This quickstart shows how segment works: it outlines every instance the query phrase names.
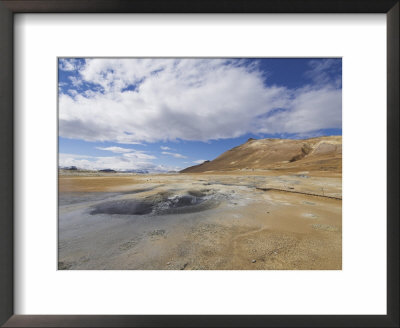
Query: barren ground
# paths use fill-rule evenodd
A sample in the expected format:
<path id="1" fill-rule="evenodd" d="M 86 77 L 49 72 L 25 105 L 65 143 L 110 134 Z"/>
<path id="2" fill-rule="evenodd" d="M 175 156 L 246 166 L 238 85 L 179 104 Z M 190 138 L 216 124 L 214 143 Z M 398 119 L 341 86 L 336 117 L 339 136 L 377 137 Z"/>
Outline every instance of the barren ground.
<path id="1" fill-rule="evenodd" d="M 341 270 L 342 256 L 342 227 L 341 174 L 322 171 L 300 171 L 289 170 L 237 170 L 223 173 L 139 175 L 131 174 L 96 174 L 73 172 L 61 172 L 59 180 L 59 269 L 158 269 L 167 270 L 246 269 L 290 270 L 295 269 Z"/>

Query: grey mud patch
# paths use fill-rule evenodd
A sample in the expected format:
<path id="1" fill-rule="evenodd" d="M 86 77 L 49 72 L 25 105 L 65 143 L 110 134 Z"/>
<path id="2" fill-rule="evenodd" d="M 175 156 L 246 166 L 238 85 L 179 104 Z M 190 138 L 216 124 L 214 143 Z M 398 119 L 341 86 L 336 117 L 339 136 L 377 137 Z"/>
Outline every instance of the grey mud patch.
<path id="1" fill-rule="evenodd" d="M 193 213 L 207 210 L 218 206 L 220 202 L 215 196 L 216 194 L 209 193 L 209 190 L 199 191 L 191 190 L 182 195 L 173 195 L 167 192 L 161 193 L 141 199 L 126 199 L 107 201 L 92 206 L 90 213 L 91 215 L 102 214 L 135 215 L 143 215 L 152 214 L 159 215 Z"/>
<path id="2" fill-rule="evenodd" d="M 134 247 L 141 241 L 141 237 L 136 237 L 120 245 L 119 246 L 119 250 L 124 251 L 126 251 Z"/>
<path id="3" fill-rule="evenodd" d="M 154 230 L 148 233 L 149 236 L 165 236 L 166 232 L 166 230 L 162 229 L 158 230 Z"/>
<path id="4" fill-rule="evenodd" d="M 142 215 L 151 213 L 153 209 L 153 205 L 151 202 L 136 200 L 130 199 L 132 200 L 122 200 L 108 201 L 95 205 L 90 213 L 91 215 L 100 214 L 106 214 L 137 215 Z"/>
<path id="5" fill-rule="evenodd" d="M 67 270 L 72 268 L 73 264 L 69 262 L 61 261 L 59 261 L 58 264 L 58 270 Z"/>

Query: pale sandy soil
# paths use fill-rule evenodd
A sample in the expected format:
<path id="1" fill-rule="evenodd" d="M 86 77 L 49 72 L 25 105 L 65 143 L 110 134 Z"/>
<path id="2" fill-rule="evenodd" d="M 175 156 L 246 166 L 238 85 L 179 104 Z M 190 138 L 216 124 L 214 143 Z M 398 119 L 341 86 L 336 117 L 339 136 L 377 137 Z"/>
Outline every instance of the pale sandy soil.
<path id="1" fill-rule="evenodd" d="M 105 174 L 98 176 L 87 176 L 59 175 L 59 269 L 184 269 L 279 270 L 303 269 L 322 270 L 331 269 L 340 270 L 342 263 L 342 228 L 341 175 L 337 173 L 297 171 L 239 170 L 233 172 L 214 174 L 129 175 Z M 170 209 L 167 205 L 174 204 L 180 197 L 199 200 L 199 204 Z M 142 202 L 152 207 L 143 209 L 145 213 L 133 214 L 129 212 Z"/>

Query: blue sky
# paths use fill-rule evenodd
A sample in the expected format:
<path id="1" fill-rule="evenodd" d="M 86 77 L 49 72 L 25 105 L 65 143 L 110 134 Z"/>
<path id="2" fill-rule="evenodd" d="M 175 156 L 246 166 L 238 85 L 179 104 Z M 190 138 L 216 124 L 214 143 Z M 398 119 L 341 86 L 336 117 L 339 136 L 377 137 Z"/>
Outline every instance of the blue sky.
<path id="1" fill-rule="evenodd" d="M 156 172 L 181 169 L 208 160 L 214 159 L 225 151 L 243 143 L 249 138 L 304 138 L 326 135 L 342 135 L 342 66 L 341 59 L 327 58 L 298 59 L 294 58 L 274 59 L 140 59 L 114 58 L 98 59 L 60 58 L 58 75 L 59 81 L 59 166 L 75 166 L 86 169 L 147 170 Z"/>

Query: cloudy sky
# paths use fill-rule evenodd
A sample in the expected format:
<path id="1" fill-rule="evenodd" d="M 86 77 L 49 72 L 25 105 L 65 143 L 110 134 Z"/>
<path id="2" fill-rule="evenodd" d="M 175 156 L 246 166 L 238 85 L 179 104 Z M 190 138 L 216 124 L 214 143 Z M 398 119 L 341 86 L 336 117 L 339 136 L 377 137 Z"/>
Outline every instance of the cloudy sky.
<path id="1" fill-rule="evenodd" d="M 213 159 L 225 151 L 243 143 L 249 138 L 303 138 L 325 135 L 342 135 L 342 59 L 325 58 L 301 59 L 288 58 L 282 59 L 134 59 L 111 58 L 103 59 L 59 58 L 59 166 L 75 166 L 86 169 L 106 169 L 126 170 L 143 169 L 153 171 L 175 170 Z"/>

